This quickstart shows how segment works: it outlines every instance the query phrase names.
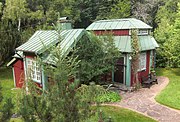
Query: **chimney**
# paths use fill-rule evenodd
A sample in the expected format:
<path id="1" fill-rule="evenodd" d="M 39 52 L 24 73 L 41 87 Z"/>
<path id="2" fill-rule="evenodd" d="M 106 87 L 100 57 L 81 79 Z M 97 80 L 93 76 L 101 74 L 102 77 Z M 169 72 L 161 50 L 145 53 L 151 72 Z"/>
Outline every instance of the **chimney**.
<path id="1" fill-rule="evenodd" d="M 65 30 L 72 29 L 72 25 L 71 22 L 68 17 L 61 17 L 60 19 L 59 17 L 58 24 L 58 28 L 62 30 Z"/>

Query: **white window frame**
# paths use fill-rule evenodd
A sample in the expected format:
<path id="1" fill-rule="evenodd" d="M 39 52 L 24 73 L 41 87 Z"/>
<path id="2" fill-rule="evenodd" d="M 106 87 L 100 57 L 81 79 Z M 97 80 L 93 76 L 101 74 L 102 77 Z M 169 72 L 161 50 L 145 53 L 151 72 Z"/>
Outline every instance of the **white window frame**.
<path id="1" fill-rule="evenodd" d="M 148 32 L 150 32 L 146 29 L 142 29 L 144 30 L 139 30 L 138 33 L 138 35 L 148 35 Z"/>
<path id="2" fill-rule="evenodd" d="M 140 53 L 139 66 L 139 71 L 147 70 L 146 69 L 147 62 L 146 64 L 147 60 L 147 56 L 146 52 L 141 52 L 143 53 Z"/>
<path id="3" fill-rule="evenodd" d="M 27 67 L 28 77 L 34 81 L 38 83 L 41 83 L 41 71 L 39 66 L 35 60 L 28 58 L 27 61 Z"/>

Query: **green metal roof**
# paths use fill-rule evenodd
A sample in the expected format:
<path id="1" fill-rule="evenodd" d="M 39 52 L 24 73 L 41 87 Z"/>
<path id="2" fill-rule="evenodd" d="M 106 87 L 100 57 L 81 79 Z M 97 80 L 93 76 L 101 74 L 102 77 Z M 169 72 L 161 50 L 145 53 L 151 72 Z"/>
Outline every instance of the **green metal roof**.
<path id="1" fill-rule="evenodd" d="M 25 43 L 17 48 L 15 49 L 18 51 L 28 52 L 32 52 L 35 53 L 40 54 L 44 51 L 45 51 L 47 47 L 57 44 L 60 40 L 59 41 L 59 36 L 58 32 L 54 30 L 50 30 L 44 31 L 40 30 L 42 31 L 36 31 L 34 35 Z M 60 44 L 62 51 L 62 52 L 66 52 L 74 42 L 79 40 L 82 36 L 83 35 L 85 30 L 83 29 L 72 29 L 68 30 L 65 30 L 61 31 L 60 36 L 62 39 L 60 43 Z"/>
<path id="2" fill-rule="evenodd" d="M 115 45 L 121 52 L 125 52 L 129 53 L 132 52 L 131 43 L 131 36 L 114 36 L 114 41 Z M 139 40 L 140 51 L 143 51 L 155 49 L 158 47 L 159 47 L 157 43 L 153 37 L 151 36 L 138 36 Z"/>
<path id="3" fill-rule="evenodd" d="M 104 20 L 100 20 L 93 23 L 86 28 L 86 30 L 112 30 L 127 29 L 151 29 L 153 28 L 140 20 L 133 18 L 127 18 L 125 19 L 118 19 Z"/>

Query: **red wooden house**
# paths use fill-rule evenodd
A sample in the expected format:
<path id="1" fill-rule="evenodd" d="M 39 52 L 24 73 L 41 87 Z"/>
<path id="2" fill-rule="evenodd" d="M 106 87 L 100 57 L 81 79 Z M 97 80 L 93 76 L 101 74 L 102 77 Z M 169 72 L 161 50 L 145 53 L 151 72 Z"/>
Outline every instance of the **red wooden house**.
<path id="1" fill-rule="evenodd" d="M 131 62 L 132 57 L 131 56 L 132 51 L 131 40 L 131 32 L 133 29 L 137 29 L 138 33 L 139 45 L 141 53 L 140 54 L 138 75 L 139 81 L 141 81 L 141 77 L 146 76 L 150 73 L 150 69 L 155 67 L 155 61 L 156 57 L 155 52 L 157 47 L 159 47 L 157 43 L 153 37 L 150 34 L 152 27 L 148 25 L 140 20 L 133 18 L 129 18 L 125 19 L 121 19 L 103 20 L 97 21 L 91 24 L 86 30 L 91 31 L 92 31 L 97 35 L 102 37 L 104 33 L 111 32 L 113 35 L 115 46 L 119 49 L 122 54 L 122 56 L 116 65 L 117 70 L 116 71 L 111 73 L 111 77 L 110 75 L 112 81 L 117 82 L 124 84 L 128 87 L 131 87 L 133 84 L 133 77 Z"/>
<path id="2" fill-rule="evenodd" d="M 71 26 L 71 22 L 65 17 L 60 19 L 60 24 L 61 30 L 60 32 L 53 30 L 42 30 L 36 31 L 33 35 L 27 42 L 16 48 L 16 50 L 15 55 L 14 55 L 12 60 L 6 65 L 8 66 L 12 66 L 13 70 L 14 82 L 15 87 L 20 88 L 27 85 L 26 84 L 26 79 L 30 77 L 39 87 L 45 88 L 45 82 L 47 82 L 47 77 L 43 75 L 45 74 L 41 68 L 43 67 L 38 66 L 37 62 L 36 61 L 37 56 L 41 58 L 44 62 L 49 63 L 49 54 L 47 50 L 48 47 L 60 45 L 61 50 L 63 55 L 64 54 L 68 54 L 78 41 L 84 37 L 82 36 L 86 36 L 86 30 L 82 29 L 72 29 Z M 62 38 L 59 41 L 59 33 Z"/>
<path id="3" fill-rule="evenodd" d="M 155 67 L 155 51 L 158 46 L 155 40 L 150 34 L 152 27 L 139 20 L 133 18 L 125 19 L 103 20 L 97 21 L 91 24 L 86 30 L 82 29 L 71 29 L 71 23 L 65 18 L 61 18 L 61 24 L 62 30 L 60 33 L 62 40 L 60 43 L 58 39 L 59 36 L 56 30 L 36 31 L 35 33 L 28 41 L 17 48 L 12 60 L 8 64 L 8 66 L 12 65 L 13 69 L 14 83 L 16 87 L 20 88 L 26 84 L 26 80 L 29 76 L 37 84 L 44 89 L 45 87 L 45 82 L 47 81 L 47 77 L 44 76 L 44 72 L 40 69 L 43 67 L 39 67 L 36 62 L 36 58 L 37 56 L 41 57 L 44 61 L 47 61 L 48 55 L 46 51 L 47 47 L 54 45 L 60 45 L 62 52 L 68 54 L 70 51 L 83 36 L 86 36 L 86 31 L 93 31 L 97 36 L 101 36 L 109 31 L 113 33 L 114 42 L 116 47 L 119 49 L 122 54 L 122 56 L 116 65 L 117 69 L 115 72 L 112 72 L 110 77 L 113 82 L 117 82 L 125 84 L 127 87 L 131 87 L 133 84 L 133 79 L 131 63 L 131 55 L 132 51 L 131 42 L 131 33 L 132 29 L 138 29 L 138 34 L 140 50 L 141 50 L 140 59 L 139 66 L 140 64 L 139 71 L 139 78 L 147 75 L 150 73 L 150 69 Z"/>

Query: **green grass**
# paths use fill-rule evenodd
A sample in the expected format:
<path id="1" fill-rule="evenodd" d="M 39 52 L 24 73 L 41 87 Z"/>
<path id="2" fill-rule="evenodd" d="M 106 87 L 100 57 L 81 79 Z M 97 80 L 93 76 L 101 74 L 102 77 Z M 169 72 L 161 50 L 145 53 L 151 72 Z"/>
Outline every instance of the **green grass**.
<path id="1" fill-rule="evenodd" d="M 156 121 L 150 118 L 138 113 L 134 112 L 130 110 L 118 107 L 112 106 L 103 106 L 100 108 L 102 111 L 102 117 L 105 118 L 105 122 L 106 122 L 109 117 L 110 116 L 113 122 L 156 122 Z M 97 115 L 90 118 L 90 119 L 85 122 L 98 122 L 98 114 L 95 114 Z"/>
<path id="2" fill-rule="evenodd" d="M 164 105 L 168 106 L 172 108 L 179 109 L 180 111 L 180 68 L 168 69 L 163 68 L 159 68 L 158 70 L 157 68 L 157 75 L 160 76 L 164 76 L 168 77 L 170 81 L 167 87 L 163 90 L 162 90 L 160 94 L 155 97 L 156 101 Z"/>
<path id="3" fill-rule="evenodd" d="M 11 91 L 12 93 L 11 89 L 14 88 L 14 84 L 13 79 L 12 69 L 11 68 L 1 67 L 0 70 L 0 80 L 2 88 L 2 93 L 4 98 L 7 98 L 12 97 Z"/>
<path id="4" fill-rule="evenodd" d="M 102 117 L 104 118 L 104 122 L 108 122 L 107 121 L 110 115 L 112 121 L 115 122 L 156 122 L 156 121 L 150 118 L 138 113 L 134 112 L 130 110 L 118 107 L 112 106 L 103 106 L 99 108 L 102 110 Z M 91 117 L 91 118 L 85 121 L 86 122 L 98 122 L 99 118 L 98 120 L 98 115 L 96 112 L 96 115 Z M 23 122 L 21 118 L 14 118 L 16 119 L 12 118 L 10 122 Z M 94 106 L 93 108 L 95 108 Z"/>

